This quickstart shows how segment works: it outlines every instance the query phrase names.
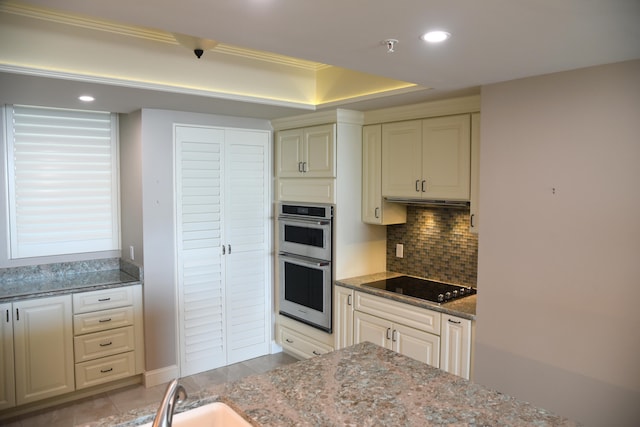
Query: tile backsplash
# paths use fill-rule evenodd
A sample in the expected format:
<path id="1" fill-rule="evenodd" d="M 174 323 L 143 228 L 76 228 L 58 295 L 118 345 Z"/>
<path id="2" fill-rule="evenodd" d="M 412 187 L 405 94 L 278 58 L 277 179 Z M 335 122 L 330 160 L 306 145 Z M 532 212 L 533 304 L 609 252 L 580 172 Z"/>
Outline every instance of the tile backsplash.
<path id="1" fill-rule="evenodd" d="M 460 284 L 476 287 L 477 280 L 478 235 L 469 232 L 469 211 L 465 210 L 440 208 L 431 208 L 416 206 L 407 206 L 407 223 L 387 226 L 387 270 L 451 283 Z M 404 258 L 396 258 L 396 246 L 399 242 L 404 245 Z"/>

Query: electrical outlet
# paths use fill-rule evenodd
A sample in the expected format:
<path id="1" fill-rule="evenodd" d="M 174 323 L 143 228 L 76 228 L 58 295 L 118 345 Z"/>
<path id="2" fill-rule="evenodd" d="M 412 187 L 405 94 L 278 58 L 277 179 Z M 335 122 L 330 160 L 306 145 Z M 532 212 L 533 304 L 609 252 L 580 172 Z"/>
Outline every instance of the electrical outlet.
<path id="1" fill-rule="evenodd" d="M 396 257 L 401 258 L 403 258 L 404 252 L 404 248 L 403 244 L 396 244 Z"/>
<path id="2" fill-rule="evenodd" d="M 134 258 L 134 247 L 132 244 L 129 248 L 130 256 L 130 258 L 133 262 Z"/>

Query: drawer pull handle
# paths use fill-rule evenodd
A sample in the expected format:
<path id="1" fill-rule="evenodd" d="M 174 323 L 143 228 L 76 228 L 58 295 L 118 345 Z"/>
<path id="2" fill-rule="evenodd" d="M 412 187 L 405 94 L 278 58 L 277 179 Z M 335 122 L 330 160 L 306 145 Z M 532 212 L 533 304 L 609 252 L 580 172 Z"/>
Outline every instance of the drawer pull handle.
<path id="1" fill-rule="evenodd" d="M 291 340 L 287 338 L 287 339 L 284 340 L 289 343 L 293 343 L 293 340 Z"/>
<path id="2" fill-rule="evenodd" d="M 111 299 L 109 296 L 108 298 L 98 299 L 99 303 L 100 302 L 110 301 Z"/>
<path id="3" fill-rule="evenodd" d="M 113 370 L 113 368 L 108 368 L 110 369 L 103 369 L 99 372 L 104 373 L 112 372 Z"/>
<path id="4" fill-rule="evenodd" d="M 107 318 L 109 319 L 101 319 L 100 318 L 99 323 L 104 323 L 109 322 L 113 319 L 111 318 Z"/>
<path id="5" fill-rule="evenodd" d="M 454 324 L 461 324 L 461 321 L 457 321 L 450 319 L 448 319 L 448 322 Z"/>
<path id="6" fill-rule="evenodd" d="M 104 343 L 98 344 L 102 347 L 104 347 L 112 345 L 112 342 L 111 341 L 107 343 Z"/>
<path id="7" fill-rule="evenodd" d="M 323 353 L 320 353 L 314 350 L 312 353 L 317 356 L 321 355 Z"/>
<path id="8" fill-rule="evenodd" d="M 387 328 L 386 334 L 386 338 L 389 339 L 391 339 L 390 335 L 391 329 L 392 328 Z"/>

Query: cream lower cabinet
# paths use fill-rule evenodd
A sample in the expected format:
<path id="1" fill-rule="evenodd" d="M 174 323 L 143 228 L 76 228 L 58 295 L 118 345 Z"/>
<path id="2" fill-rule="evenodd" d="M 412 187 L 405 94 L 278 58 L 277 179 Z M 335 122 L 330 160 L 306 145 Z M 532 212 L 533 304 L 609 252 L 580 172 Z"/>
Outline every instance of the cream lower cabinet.
<path id="1" fill-rule="evenodd" d="M 301 359 L 305 359 L 324 354 L 333 351 L 333 347 L 316 340 L 307 335 L 297 332 L 282 325 L 278 325 L 278 340 L 286 352 L 295 356 Z"/>
<path id="2" fill-rule="evenodd" d="M 12 303 L 14 342 L 14 351 L 16 404 L 20 405 L 70 392 L 75 389 L 74 380 L 73 351 L 72 295 L 32 299 Z"/>
<path id="3" fill-rule="evenodd" d="M 81 389 L 132 376 L 143 372 L 142 294 L 141 284 L 74 294 L 73 298 L 74 306 L 73 326 L 74 332 L 74 351 L 76 388 Z"/>
<path id="4" fill-rule="evenodd" d="M 333 325 L 335 344 L 335 349 L 341 349 L 353 345 L 354 341 L 354 290 L 340 286 L 334 286 L 334 306 L 333 304 L 334 316 Z"/>
<path id="5" fill-rule="evenodd" d="M 15 388 L 14 365 L 13 330 L 13 326 L 12 303 L 0 304 L 0 398 L 0 410 L 15 406 Z"/>
<path id="6" fill-rule="evenodd" d="M 442 319 L 441 345 L 440 368 L 446 371 L 464 378 L 470 379 L 471 357 L 471 335 L 472 323 L 470 320 L 464 319 L 454 316 L 443 314 Z"/>
<path id="7" fill-rule="evenodd" d="M 355 311 L 354 316 L 354 338 L 356 343 L 367 341 L 374 343 L 435 367 L 439 367 L 439 355 L 440 337 L 429 333 L 381 318 L 364 313 Z"/>
<path id="8" fill-rule="evenodd" d="M 428 364 L 435 367 L 439 367 L 440 359 L 440 313 L 355 291 L 355 309 L 353 319 L 354 343 L 369 341 Z"/>

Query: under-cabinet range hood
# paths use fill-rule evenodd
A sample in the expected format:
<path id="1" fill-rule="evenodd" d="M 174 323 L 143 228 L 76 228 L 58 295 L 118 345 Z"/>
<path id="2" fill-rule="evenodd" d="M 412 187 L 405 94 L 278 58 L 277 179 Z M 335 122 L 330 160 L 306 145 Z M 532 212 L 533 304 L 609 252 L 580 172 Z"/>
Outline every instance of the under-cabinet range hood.
<path id="1" fill-rule="evenodd" d="M 454 200 L 426 199 L 398 198 L 400 197 L 384 197 L 385 201 L 389 202 L 405 204 L 410 205 L 416 205 L 428 207 L 452 208 L 465 209 L 469 209 L 470 205 L 470 201 Z"/>

